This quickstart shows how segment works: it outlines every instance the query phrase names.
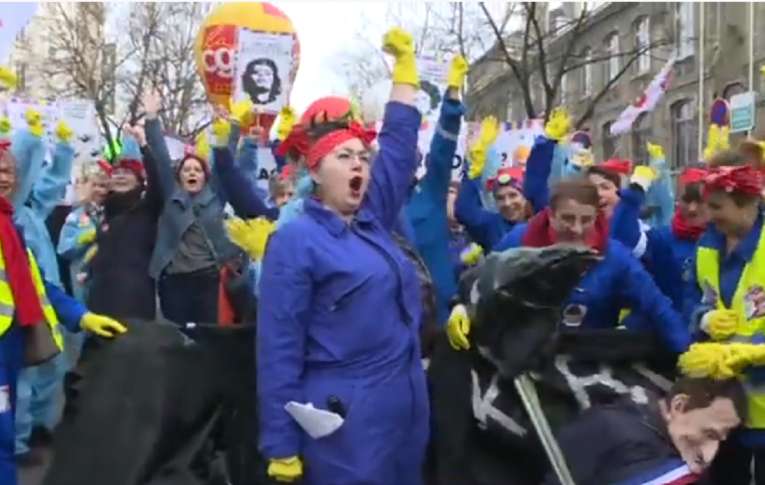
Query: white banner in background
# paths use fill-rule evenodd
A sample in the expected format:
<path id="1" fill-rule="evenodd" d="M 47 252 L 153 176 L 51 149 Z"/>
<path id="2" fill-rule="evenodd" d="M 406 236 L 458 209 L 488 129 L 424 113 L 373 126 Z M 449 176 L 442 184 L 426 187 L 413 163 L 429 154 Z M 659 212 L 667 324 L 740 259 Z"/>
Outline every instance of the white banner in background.
<path id="1" fill-rule="evenodd" d="M 59 119 L 63 121 L 71 128 L 74 133 L 72 144 L 75 151 L 75 167 L 79 167 L 83 164 L 90 163 L 101 158 L 102 146 L 102 139 L 96 111 L 93 101 L 82 99 L 63 99 L 58 102 L 59 110 Z"/>
<path id="2" fill-rule="evenodd" d="M 59 107 L 57 103 L 50 103 L 24 98 L 12 98 L 4 105 L 4 115 L 8 117 L 10 121 L 13 134 L 18 130 L 28 129 L 28 125 L 26 119 L 26 114 L 28 110 L 37 110 L 42 116 L 44 131 L 44 138 L 48 147 L 48 151 L 46 154 L 46 159 L 50 160 L 55 139 L 55 128 L 59 119 L 60 111 Z"/>
<path id="3" fill-rule="evenodd" d="M 294 38 L 290 35 L 269 34 L 241 28 L 238 31 L 238 45 L 236 65 L 236 86 L 234 98 L 236 102 L 249 98 L 261 112 L 272 114 L 278 114 L 283 106 L 288 105 L 288 96 L 291 90 L 290 74 L 293 67 L 293 54 Z"/>

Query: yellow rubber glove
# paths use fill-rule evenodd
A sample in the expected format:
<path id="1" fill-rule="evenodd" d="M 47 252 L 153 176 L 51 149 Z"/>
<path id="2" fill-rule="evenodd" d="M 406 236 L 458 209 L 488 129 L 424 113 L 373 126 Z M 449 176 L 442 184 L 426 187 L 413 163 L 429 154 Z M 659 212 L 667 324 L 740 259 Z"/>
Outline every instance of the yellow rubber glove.
<path id="1" fill-rule="evenodd" d="M 0 136 L 6 136 L 10 134 L 12 127 L 11 123 L 9 118 L 5 116 L 0 116 Z"/>
<path id="2" fill-rule="evenodd" d="M 451 60 L 449 71 L 447 77 L 447 88 L 461 89 L 464 85 L 465 77 L 468 71 L 469 66 L 465 58 L 460 53 Z"/>
<path id="3" fill-rule="evenodd" d="M 280 119 L 279 124 L 277 128 L 277 135 L 279 140 L 283 142 L 291 132 L 295 122 L 296 116 L 295 112 L 293 108 L 289 106 L 284 106 L 280 113 Z"/>
<path id="4" fill-rule="evenodd" d="M 97 245 L 93 245 L 88 249 L 83 258 L 83 262 L 87 264 L 91 261 L 96 254 L 98 249 Z"/>
<path id="5" fill-rule="evenodd" d="M 0 86 L 6 89 L 14 89 L 17 85 L 17 77 L 15 73 L 10 69 L 4 66 L 0 66 Z"/>
<path id="6" fill-rule="evenodd" d="M 31 134 L 38 137 L 42 137 L 44 130 L 41 113 L 39 111 L 32 109 L 28 109 L 25 114 L 25 119 L 28 125 L 28 128 Z"/>
<path id="7" fill-rule="evenodd" d="M 279 482 L 285 482 L 289 483 L 297 481 L 302 477 L 303 471 L 303 464 L 299 457 L 290 457 L 290 458 L 270 460 L 267 471 L 268 476 Z"/>
<path id="8" fill-rule="evenodd" d="M 648 166 L 637 166 L 634 170 L 632 175 L 630 178 L 630 183 L 639 185 L 644 190 L 642 191 L 647 192 L 651 185 L 657 178 L 657 174 L 654 169 Z"/>
<path id="9" fill-rule="evenodd" d="M 117 321 L 105 316 L 92 313 L 86 313 L 82 318 L 80 322 L 80 327 L 84 330 L 88 331 L 102 337 L 110 338 L 123 333 L 127 332 L 127 328 Z"/>
<path id="10" fill-rule="evenodd" d="M 414 42 L 411 34 L 399 28 L 392 28 L 383 36 L 383 50 L 395 58 L 395 61 L 391 76 L 393 84 L 406 84 L 419 88 L 419 76 L 416 59 L 414 51 Z"/>
<path id="11" fill-rule="evenodd" d="M 765 365 L 765 345 L 739 342 L 733 342 L 728 345 L 730 352 L 730 356 L 726 363 L 731 369 L 740 373 L 746 367 L 752 365 L 757 366 Z"/>
<path id="12" fill-rule="evenodd" d="M 81 245 L 85 245 L 90 244 L 94 242 L 96 238 L 96 230 L 97 229 L 93 228 L 80 234 L 77 238 L 77 243 Z"/>
<path id="13" fill-rule="evenodd" d="M 473 179 L 480 178 L 487 160 L 488 150 L 494 143 L 499 134 L 499 123 L 495 117 L 490 116 L 482 120 L 479 138 L 471 147 L 469 151 L 470 166 L 468 172 L 468 178 Z"/>
<path id="14" fill-rule="evenodd" d="M 703 151 L 703 158 L 707 161 L 717 153 L 719 145 L 720 139 L 720 130 L 719 126 L 715 125 L 710 125 L 708 132 L 707 139 L 707 144 Z"/>
<path id="15" fill-rule="evenodd" d="M 709 377 L 721 379 L 732 377 L 736 375 L 736 371 L 729 366 L 733 361 L 733 356 L 728 345 L 715 342 L 706 342 L 693 344 L 690 349 L 681 355 L 678 361 L 678 365 L 683 374 L 692 377 Z"/>
<path id="16" fill-rule="evenodd" d="M 210 147 L 208 137 L 206 131 L 202 131 L 198 136 L 195 145 L 195 153 L 205 160 L 209 160 L 210 152 Z"/>
<path id="17" fill-rule="evenodd" d="M 661 145 L 650 143 L 652 142 L 647 142 L 646 146 L 650 161 L 660 160 L 665 158 L 665 153 Z"/>
<path id="18" fill-rule="evenodd" d="M 464 264 L 472 266 L 478 263 L 483 255 L 483 249 L 477 243 L 472 243 L 460 253 L 460 259 Z"/>
<path id="19" fill-rule="evenodd" d="M 568 134 L 571 124 L 571 119 L 565 108 L 556 108 L 552 113 L 544 129 L 545 136 L 549 139 L 559 141 Z"/>
<path id="20" fill-rule="evenodd" d="M 468 338 L 471 327 L 471 322 L 464 305 L 458 304 L 452 310 L 446 325 L 447 336 L 452 347 L 456 350 L 467 350 L 471 347 Z"/>
<path id="21" fill-rule="evenodd" d="M 700 328 L 715 340 L 725 340 L 734 335 L 739 321 L 738 315 L 734 311 L 728 310 L 713 310 L 706 313 L 702 318 Z"/>
<path id="22" fill-rule="evenodd" d="M 248 126 L 255 122 L 254 103 L 248 98 L 234 104 L 231 111 L 231 116 L 232 120 L 242 126 Z"/>
<path id="23" fill-rule="evenodd" d="M 230 123 L 222 117 L 217 117 L 214 121 L 211 128 L 211 135 L 209 143 L 211 147 L 228 147 L 229 137 L 231 129 Z"/>
<path id="24" fill-rule="evenodd" d="M 720 131 L 718 142 L 718 149 L 721 151 L 730 149 L 730 142 L 729 138 L 730 134 L 730 128 L 727 126 L 721 126 Z"/>
<path id="25" fill-rule="evenodd" d="M 268 240 L 270 236 L 275 230 L 275 224 L 262 218 L 252 219 L 245 221 L 238 218 L 232 218 L 226 221 L 227 228 L 230 240 L 245 251 L 252 260 L 256 261 L 260 261 L 263 257 Z"/>
<path id="26" fill-rule="evenodd" d="M 55 135 L 57 140 L 62 143 L 69 143 L 73 136 L 73 132 L 69 125 L 62 120 L 57 123 L 55 131 Z"/>

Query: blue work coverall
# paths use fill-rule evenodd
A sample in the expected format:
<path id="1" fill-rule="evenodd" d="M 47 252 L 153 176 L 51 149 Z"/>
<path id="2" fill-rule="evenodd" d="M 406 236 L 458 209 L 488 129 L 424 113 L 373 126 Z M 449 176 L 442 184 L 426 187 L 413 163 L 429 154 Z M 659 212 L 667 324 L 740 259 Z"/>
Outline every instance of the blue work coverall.
<path id="1" fill-rule="evenodd" d="M 464 106 L 459 100 L 445 98 L 441 108 L 438 124 L 433 137 L 427 159 L 427 173 L 415 188 L 405 208 L 406 215 L 413 228 L 415 245 L 430 273 L 434 283 L 439 324 L 445 324 L 449 311 L 449 302 L 456 292 L 457 283 L 451 263 L 449 226 L 446 209 L 447 196 L 452 175 L 452 165 L 457 146 Z"/>
<path id="2" fill-rule="evenodd" d="M 13 137 L 11 149 L 16 160 L 17 189 L 12 199 L 15 212 L 15 223 L 22 227 L 26 245 L 35 253 L 41 270 L 47 275 L 51 283 L 61 285 L 56 251 L 45 223 L 48 217 L 59 202 L 64 198 L 66 187 L 70 180 L 74 151 L 70 143 L 56 142 L 51 163 L 45 164 L 46 142 L 27 130 L 21 130 Z M 63 353 L 50 361 L 40 365 L 23 369 L 20 377 L 17 391 L 18 397 L 16 416 L 16 452 L 20 454 L 29 451 L 28 443 L 33 427 L 38 426 L 51 430 L 55 427 L 57 418 L 56 401 L 67 365 L 66 357 Z"/>
<path id="3" fill-rule="evenodd" d="M 637 322 L 652 322 L 653 329 L 662 339 L 668 351 L 680 354 L 690 345 L 690 336 L 679 312 L 675 311 L 670 300 L 659 289 L 651 277 L 627 247 L 615 239 L 609 239 L 602 259 L 583 276 L 576 291 L 565 304 L 561 324 L 571 327 L 600 328 L 616 328 L 623 302 L 628 302 L 631 308 L 648 318 L 633 320 Z M 517 226 L 503 239 L 495 250 L 498 251 L 521 246 L 527 225 L 523 224 Z"/>
<path id="4" fill-rule="evenodd" d="M 13 323 L 10 328 L 5 334 L 0 336 L 0 485 L 18 485 L 15 456 L 16 452 L 15 447 L 16 435 L 14 414 L 17 408 L 16 404 L 20 374 L 23 368 L 24 350 L 24 339 L 21 329 Z M 79 323 L 87 311 L 79 302 L 69 296 L 57 285 L 49 282 L 41 269 L 47 296 L 57 315 L 60 322 L 66 330 L 74 333 L 79 331 Z M 19 228 L 20 235 L 24 232 Z"/>
<path id="5" fill-rule="evenodd" d="M 272 234 L 263 263 L 258 314 L 259 327 L 257 341 L 260 448 L 267 460 L 299 456 L 305 461 L 303 485 L 421 485 L 422 468 L 429 431 L 429 404 L 425 376 L 420 357 L 419 328 L 421 305 L 419 283 L 415 269 L 390 236 L 406 198 L 417 166 L 416 148 L 421 116 L 415 107 L 392 102 L 388 103 L 379 140 L 380 151 L 372 166 L 370 185 L 356 218 L 349 224 L 311 197 L 304 200 L 304 213 Z M 310 403 L 317 409 L 338 411 L 345 416 L 341 427 L 328 436 L 314 439 L 304 432 L 284 409 L 288 402 Z"/>

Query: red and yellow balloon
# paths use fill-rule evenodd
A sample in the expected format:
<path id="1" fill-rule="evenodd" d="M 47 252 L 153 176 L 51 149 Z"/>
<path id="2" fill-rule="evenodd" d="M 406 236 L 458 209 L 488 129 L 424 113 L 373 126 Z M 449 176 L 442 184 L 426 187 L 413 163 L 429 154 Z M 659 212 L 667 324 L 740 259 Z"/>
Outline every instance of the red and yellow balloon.
<path id="1" fill-rule="evenodd" d="M 294 66 L 290 76 L 293 83 L 297 74 L 300 57 L 300 47 L 298 37 L 291 20 L 279 9 L 269 3 L 261 2 L 234 2 L 222 4 L 215 8 L 206 18 L 198 33 L 195 45 L 195 55 L 197 70 L 205 87 L 209 102 L 213 105 L 229 106 L 235 88 L 237 33 L 239 28 L 244 28 L 259 32 L 292 35 L 295 40 L 293 54 Z M 262 115 L 260 121 L 261 126 L 268 132 L 276 116 Z"/>

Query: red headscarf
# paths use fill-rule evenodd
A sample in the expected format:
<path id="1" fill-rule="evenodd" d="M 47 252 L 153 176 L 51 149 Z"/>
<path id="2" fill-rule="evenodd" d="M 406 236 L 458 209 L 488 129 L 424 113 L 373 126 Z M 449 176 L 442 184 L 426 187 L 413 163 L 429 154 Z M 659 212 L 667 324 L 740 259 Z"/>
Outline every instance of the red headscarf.
<path id="1" fill-rule="evenodd" d="M 612 172 L 617 174 L 621 176 L 629 176 L 632 171 L 632 162 L 628 160 L 622 159 L 610 159 L 598 165 L 601 168 Z"/>
<path id="2" fill-rule="evenodd" d="M 45 323 L 45 318 L 39 296 L 36 290 L 25 247 L 20 236 L 13 223 L 14 208 L 5 197 L 0 197 L 0 240 L 2 244 L 2 256 L 5 263 L 7 279 L 15 303 L 16 321 L 22 326 L 28 326 Z M 10 146 L 10 141 L 0 141 L 0 157 L 4 156 Z"/>
<path id="3" fill-rule="evenodd" d="M 315 169 L 319 161 L 339 145 L 353 139 L 360 139 L 365 145 L 369 145 L 373 142 L 377 135 L 375 131 L 367 128 L 357 122 L 352 121 L 348 123 L 347 128 L 334 130 L 315 141 L 311 144 L 306 156 L 306 165 L 309 170 Z"/>
<path id="4" fill-rule="evenodd" d="M 672 232 L 677 238 L 692 241 L 697 241 L 706 229 L 706 224 L 691 224 L 685 219 L 677 206 L 676 206 L 672 221 Z M 703 169 L 694 167 L 690 167 L 683 170 L 679 177 L 679 181 L 681 189 L 686 186 L 703 182 L 707 176 L 707 171 Z"/>
<path id="5" fill-rule="evenodd" d="M 755 196 L 759 196 L 763 189 L 763 175 L 759 170 L 753 167 L 748 165 L 737 167 L 720 167 L 711 169 L 705 179 L 706 188 L 706 192 L 718 190 L 728 192 L 738 192 L 746 195 Z"/>
<path id="6" fill-rule="evenodd" d="M 532 247 L 546 247 L 557 243 L 557 237 L 551 226 L 550 222 L 551 210 L 548 208 L 534 216 L 529 222 L 522 238 L 522 242 L 523 246 Z M 608 222 L 603 214 L 600 211 L 595 222 L 595 226 L 587 239 L 587 246 L 601 253 L 606 249 L 608 236 Z"/>

